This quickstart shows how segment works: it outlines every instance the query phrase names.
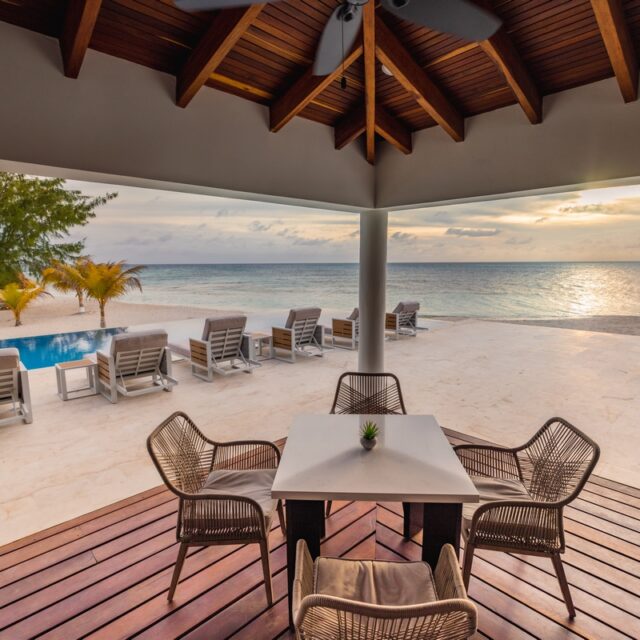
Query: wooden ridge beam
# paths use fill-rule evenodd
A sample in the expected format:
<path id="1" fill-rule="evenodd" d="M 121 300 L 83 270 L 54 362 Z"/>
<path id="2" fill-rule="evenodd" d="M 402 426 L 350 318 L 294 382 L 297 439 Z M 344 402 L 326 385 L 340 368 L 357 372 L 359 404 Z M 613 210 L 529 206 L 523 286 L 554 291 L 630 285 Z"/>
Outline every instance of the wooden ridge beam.
<path id="1" fill-rule="evenodd" d="M 376 15 L 376 51 L 378 59 L 389 69 L 396 79 L 409 93 L 413 95 L 422 108 L 456 141 L 462 141 L 464 137 L 464 120 L 460 114 L 418 64 L 380 17 Z"/>
<path id="2" fill-rule="evenodd" d="M 504 76 L 508 84 L 531 123 L 536 124 L 542 122 L 542 98 L 537 87 L 514 45 L 505 28 L 501 27 L 495 34 L 488 39 L 480 43 L 481 47 L 494 62 Z"/>
<path id="3" fill-rule="evenodd" d="M 246 7 L 234 8 L 220 11 L 213 20 L 210 26 L 196 46 L 177 76 L 176 89 L 176 104 L 181 107 L 186 107 L 228 54 L 233 47 L 261 12 L 266 3 L 262 3 Z"/>
<path id="4" fill-rule="evenodd" d="M 591 0 L 592 7 L 615 75 L 625 102 L 635 101 L 638 97 L 638 63 L 630 31 L 626 21 L 621 0 Z"/>
<path id="5" fill-rule="evenodd" d="M 412 151 L 412 133 L 407 127 L 378 105 L 376 109 L 375 132 L 403 153 L 409 155 Z M 346 115 L 336 124 L 334 132 L 336 149 L 341 149 L 352 142 L 366 131 L 366 107 L 359 106 Z"/>
<path id="6" fill-rule="evenodd" d="M 350 66 L 363 55 L 363 47 L 360 43 L 346 58 L 343 65 L 327 76 L 313 76 L 313 66 L 309 67 L 303 74 L 286 92 L 273 102 L 270 108 L 270 131 L 275 132 L 280 130 L 308 105 L 317 96 L 321 93 L 337 78 L 341 75 L 342 71 Z"/>
<path id="7" fill-rule="evenodd" d="M 62 33 L 60 39 L 60 45 L 63 61 L 64 75 L 70 78 L 77 78 L 79 74 L 83 61 L 91 39 L 101 6 L 103 0 L 69 0 L 66 11 Z"/>
<path id="8" fill-rule="evenodd" d="M 371 1 L 364 6 L 363 13 L 363 34 L 365 93 L 366 147 L 366 159 L 371 164 L 375 164 L 376 105 L 376 61 L 375 38 L 375 2 Z"/>

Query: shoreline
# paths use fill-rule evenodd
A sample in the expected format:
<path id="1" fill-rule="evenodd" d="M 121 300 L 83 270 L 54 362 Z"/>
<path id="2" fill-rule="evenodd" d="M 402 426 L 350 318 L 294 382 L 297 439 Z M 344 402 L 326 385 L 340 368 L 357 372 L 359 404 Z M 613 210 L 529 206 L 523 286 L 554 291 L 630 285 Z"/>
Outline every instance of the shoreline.
<path id="1" fill-rule="evenodd" d="M 13 326 L 13 315 L 8 311 L 0 309 L 0 339 L 6 339 L 99 329 L 99 318 L 97 302 L 90 300 L 86 302 L 86 313 L 79 314 L 76 297 L 58 296 L 38 300 L 23 313 L 23 324 L 18 327 Z M 245 312 L 241 310 L 218 309 L 211 307 L 143 303 L 124 301 L 113 301 L 108 304 L 106 312 L 107 328 L 124 327 L 218 316 L 236 313 L 244 313 L 250 317 L 273 319 L 274 314 L 271 310 Z M 542 319 L 532 318 L 497 318 L 458 316 L 439 316 L 424 314 L 420 318 L 456 322 L 462 322 L 471 320 L 507 324 L 544 327 L 623 335 L 640 336 L 640 316 L 624 316 L 604 315 Z M 286 318 L 287 309 L 282 308 L 282 321 Z"/>

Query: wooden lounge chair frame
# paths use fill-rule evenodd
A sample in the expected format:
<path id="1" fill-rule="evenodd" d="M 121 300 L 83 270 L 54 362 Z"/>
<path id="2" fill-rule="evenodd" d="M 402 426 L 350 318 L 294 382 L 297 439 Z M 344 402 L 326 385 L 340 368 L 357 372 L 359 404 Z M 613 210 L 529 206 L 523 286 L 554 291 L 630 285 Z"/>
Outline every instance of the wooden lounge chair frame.
<path id="1" fill-rule="evenodd" d="M 12 404 L 10 411 L 14 414 L 0 420 L 0 426 L 13 423 L 17 421 L 21 421 L 27 424 L 31 424 L 33 420 L 28 373 L 21 361 L 18 361 L 18 367 L 0 370 L 0 411 L 5 411 L 5 405 Z"/>
<path id="2" fill-rule="evenodd" d="M 394 339 L 398 339 L 402 336 L 408 336 L 415 337 L 419 329 L 427 330 L 425 328 L 421 328 L 417 326 L 418 309 L 410 311 L 391 312 L 385 314 L 385 331 L 390 334 Z"/>
<path id="3" fill-rule="evenodd" d="M 358 348 L 359 334 L 359 326 L 360 324 L 359 317 L 355 308 L 350 317 L 344 318 L 332 318 L 332 346 L 344 349 L 355 350 Z"/>
<path id="4" fill-rule="evenodd" d="M 177 383 L 176 379 L 172 377 L 171 364 L 171 353 L 168 346 L 160 346 L 117 352 L 115 356 L 100 351 L 96 352 L 98 376 L 98 390 L 106 398 L 115 404 L 118 400 L 118 394 L 125 396 L 137 396 L 160 391 L 170 392 Z"/>
<path id="5" fill-rule="evenodd" d="M 319 324 L 319 314 L 315 316 L 302 318 L 294 321 L 291 327 L 272 327 L 272 358 L 290 363 L 296 363 L 296 356 L 315 357 L 323 357 L 326 347 L 324 343 L 324 327 Z M 280 355 L 283 351 L 286 355 Z"/>
<path id="6" fill-rule="evenodd" d="M 239 372 L 252 373 L 254 369 L 260 367 L 260 363 L 247 359 L 242 350 L 244 335 L 244 327 L 235 326 L 209 332 L 208 339 L 202 340 L 193 338 L 189 339 L 191 358 L 191 368 L 193 375 L 208 382 L 212 382 L 214 372 L 224 376 Z M 223 366 L 226 362 L 229 366 Z"/>

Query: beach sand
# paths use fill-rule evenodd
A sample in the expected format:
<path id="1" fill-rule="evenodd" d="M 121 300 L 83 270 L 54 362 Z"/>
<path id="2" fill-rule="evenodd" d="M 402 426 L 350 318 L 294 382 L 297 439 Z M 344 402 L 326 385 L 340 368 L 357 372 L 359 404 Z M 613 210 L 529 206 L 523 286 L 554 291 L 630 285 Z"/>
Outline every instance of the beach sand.
<path id="1" fill-rule="evenodd" d="M 57 296 L 53 298 L 46 297 L 35 301 L 22 315 L 22 326 L 15 328 L 13 316 L 10 311 L 0 309 L 0 339 L 98 329 L 100 325 L 98 306 L 95 301 L 89 300 L 86 304 L 86 312 L 82 314 L 78 312 L 77 298 Z M 143 304 L 115 301 L 108 303 L 106 309 L 106 319 L 107 327 L 126 327 L 134 325 L 225 315 L 233 312 L 198 307 Z"/>
<path id="2" fill-rule="evenodd" d="M 175 410 L 186 410 L 209 437 L 222 440 L 249 438 L 276 439 L 285 436 L 295 415 L 328 412 L 339 373 L 357 368 L 357 352 L 333 350 L 322 359 L 302 359 L 294 365 L 269 360 L 251 375 L 217 377 L 211 385 L 192 377 L 187 361 L 174 363 L 174 374 L 180 382 L 173 392 L 121 399 L 115 406 L 99 395 L 63 403 L 57 395 L 53 368 L 29 371 L 35 418 L 32 425 L 17 424 L 0 427 L 0 544 L 159 485 L 160 479 L 145 450 L 145 437 L 165 417 Z M 640 487 L 640 467 L 636 459 L 640 438 L 636 423 L 640 401 L 640 341 L 636 336 L 473 320 L 450 322 L 424 319 L 421 324 L 431 328 L 415 337 L 385 343 L 386 368 L 400 376 L 409 413 L 434 415 L 443 426 L 509 446 L 524 442 L 549 416 L 561 415 L 591 435 L 603 448 L 597 474 Z M 0 337 L 89 329 L 99 325 L 95 308 L 82 317 L 75 313 L 75 300 L 52 299 L 41 302 L 24 315 L 24 327 L 11 328 L 7 312 L 0 312 Z M 216 314 L 212 309 L 113 303 L 107 311 L 110 326 L 165 322 L 171 336 L 172 321 Z"/>

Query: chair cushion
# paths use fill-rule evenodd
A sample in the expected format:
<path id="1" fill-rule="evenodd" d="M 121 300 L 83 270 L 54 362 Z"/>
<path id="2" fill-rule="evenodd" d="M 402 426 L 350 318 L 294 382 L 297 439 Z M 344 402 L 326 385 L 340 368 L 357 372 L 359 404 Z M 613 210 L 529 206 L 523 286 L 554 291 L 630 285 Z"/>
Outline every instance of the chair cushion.
<path id="1" fill-rule="evenodd" d="M 348 316 L 347 317 L 348 320 L 358 320 L 359 318 L 359 308 L 357 307 L 355 307 L 350 315 Z"/>
<path id="2" fill-rule="evenodd" d="M 168 339 L 167 332 L 163 330 L 147 330 L 149 331 L 129 332 L 113 335 L 110 347 L 110 354 L 115 357 L 117 353 L 154 348 L 166 347 Z"/>
<path id="3" fill-rule="evenodd" d="M 420 303 L 416 301 L 400 301 L 393 311 L 394 314 L 405 313 L 416 312 L 420 310 Z"/>
<path id="4" fill-rule="evenodd" d="M 263 470 L 214 470 L 208 477 L 200 493 L 238 496 L 246 497 L 255 500 L 261 508 L 265 517 L 269 518 L 275 509 L 277 502 L 271 498 L 271 490 L 276 473 L 276 469 L 267 469 Z"/>
<path id="5" fill-rule="evenodd" d="M 310 307 L 308 308 L 297 308 L 291 309 L 285 324 L 285 328 L 293 328 L 293 326 L 296 321 L 308 319 L 319 319 L 321 314 L 321 308 Z"/>
<path id="6" fill-rule="evenodd" d="M 478 507 L 489 502 L 509 500 L 524 500 L 531 501 L 532 499 L 524 485 L 520 481 L 508 479 L 494 478 L 490 478 L 478 476 L 470 476 L 479 494 L 480 499 L 478 503 L 465 503 L 463 506 L 463 525 L 466 529 L 470 528 L 472 518 Z"/>
<path id="7" fill-rule="evenodd" d="M 205 319 L 202 337 L 202 341 L 207 341 L 211 332 L 215 332 L 230 329 L 237 329 L 239 328 L 244 332 L 247 320 L 246 316 L 239 315 L 237 316 L 213 317 Z"/>
<path id="8" fill-rule="evenodd" d="M 11 347 L 8 347 L 0 349 L 0 370 L 16 369 L 19 368 L 20 359 L 20 355 L 18 349 Z"/>
<path id="9" fill-rule="evenodd" d="M 389 562 L 362 560 L 350 560 L 320 557 L 315 561 L 314 578 L 314 593 L 326 595 L 377 605 L 404 606 L 427 603 L 437 600 L 437 593 L 431 570 L 428 564 L 423 562 Z"/>

